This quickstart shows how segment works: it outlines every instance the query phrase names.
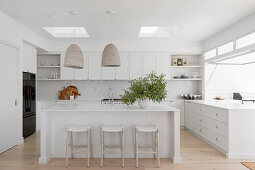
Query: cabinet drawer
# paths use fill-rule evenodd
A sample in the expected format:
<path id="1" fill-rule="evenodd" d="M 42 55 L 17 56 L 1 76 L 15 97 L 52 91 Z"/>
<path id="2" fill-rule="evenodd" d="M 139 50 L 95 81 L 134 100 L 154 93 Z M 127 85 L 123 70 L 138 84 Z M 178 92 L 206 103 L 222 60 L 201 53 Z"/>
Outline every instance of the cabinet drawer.
<path id="1" fill-rule="evenodd" d="M 196 132 L 201 136 L 207 139 L 208 137 L 208 130 L 205 128 L 197 124 L 195 128 L 196 128 Z"/>
<path id="2" fill-rule="evenodd" d="M 209 116 L 214 119 L 227 123 L 228 121 L 228 111 L 226 110 L 213 107 L 209 107 L 208 110 L 208 116 Z"/>
<path id="3" fill-rule="evenodd" d="M 227 124 L 224 123 L 216 120 L 211 119 L 208 124 L 209 128 L 209 129 L 218 134 L 222 135 L 226 137 L 227 135 Z"/>
<path id="4" fill-rule="evenodd" d="M 209 118 L 206 117 L 201 115 L 202 114 L 196 114 L 195 118 L 195 122 L 200 125 L 204 127 L 209 128 L 208 126 L 209 122 Z"/>
<path id="5" fill-rule="evenodd" d="M 222 149 L 226 151 L 227 149 L 226 150 L 227 146 L 227 142 L 226 137 L 220 135 L 210 131 L 208 131 L 208 139 L 217 146 Z"/>

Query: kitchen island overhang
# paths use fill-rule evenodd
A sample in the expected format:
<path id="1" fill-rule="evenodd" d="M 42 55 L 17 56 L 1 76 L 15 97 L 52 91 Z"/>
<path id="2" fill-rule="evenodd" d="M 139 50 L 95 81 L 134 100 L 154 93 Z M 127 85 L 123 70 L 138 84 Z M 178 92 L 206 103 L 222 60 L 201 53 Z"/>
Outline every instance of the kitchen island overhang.
<path id="1" fill-rule="evenodd" d="M 155 125 L 159 128 L 160 134 L 160 152 L 161 158 L 170 158 L 173 163 L 181 163 L 180 148 L 180 110 L 163 104 L 156 104 L 147 109 L 142 109 L 137 106 L 113 105 L 89 104 L 78 103 L 67 104 L 56 103 L 42 107 L 40 111 L 41 115 L 41 154 L 39 159 L 39 163 L 48 163 L 53 158 L 65 158 L 65 127 L 70 124 L 77 125 L 88 125 L 92 126 L 92 142 L 93 158 L 100 158 L 101 149 L 100 146 L 100 127 L 103 125 L 108 125 L 112 126 L 123 125 L 125 128 L 125 158 L 134 158 L 134 126 L 138 125 L 140 126 Z M 143 135 L 139 142 L 142 144 L 150 144 L 152 137 L 148 135 Z M 74 138 L 74 143 L 80 144 L 87 141 L 86 140 L 85 136 L 79 135 Z M 108 137 L 104 141 L 118 142 L 118 136 L 107 135 Z M 121 156 L 117 154 L 107 154 L 105 158 L 118 158 Z M 147 157 L 153 157 L 153 155 L 144 155 L 145 159 Z M 85 157 L 81 155 L 78 155 L 78 157 Z"/>

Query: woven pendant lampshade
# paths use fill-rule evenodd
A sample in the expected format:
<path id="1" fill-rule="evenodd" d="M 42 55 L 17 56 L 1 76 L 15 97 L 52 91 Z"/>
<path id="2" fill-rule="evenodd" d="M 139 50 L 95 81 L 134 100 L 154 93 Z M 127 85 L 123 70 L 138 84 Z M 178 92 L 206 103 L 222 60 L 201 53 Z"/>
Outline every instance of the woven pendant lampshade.
<path id="1" fill-rule="evenodd" d="M 120 67 L 120 57 L 119 52 L 117 48 L 114 44 L 108 44 L 104 49 L 102 56 L 102 60 L 101 65 L 103 67 Z"/>
<path id="2" fill-rule="evenodd" d="M 75 44 L 71 44 L 68 48 L 65 55 L 64 62 L 64 66 L 67 67 L 77 69 L 82 69 L 84 66 L 84 59 L 83 54 L 79 46 Z"/>

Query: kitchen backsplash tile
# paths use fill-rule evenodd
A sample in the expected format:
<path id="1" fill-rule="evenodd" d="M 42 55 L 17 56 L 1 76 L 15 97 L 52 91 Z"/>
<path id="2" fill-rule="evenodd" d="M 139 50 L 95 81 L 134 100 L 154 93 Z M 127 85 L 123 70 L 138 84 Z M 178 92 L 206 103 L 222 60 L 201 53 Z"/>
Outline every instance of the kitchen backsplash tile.
<path id="1" fill-rule="evenodd" d="M 65 87 L 72 85 L 76 86 L 81 94 L 81 96 L 79 96 L 79 99 L 84 100 L 100 100 L 104 98 L 110 98 L 107 96 L 108 92 L 108 88 L 112 88 L 114 92 L 114 98 L 120 98 L 119 95 L 123 94 L 125 89 L 126 89 L 130 86 L 129 81 L 111 80 L 107 81 L 103 80 L 73 81 L 61 81 L 55 80 L 57 81 L 38 81 L 37 86 L 37 99 L 40 100 L 57 100 L 58 96 L 58 91 L 63 89 Z M 192 93 L 198 93 L 202 91 L 199 87 L 199 83 L 186 81 L 168 81 L 167 88 L 168 94 L 167 98 L 172 99 L 179 98 L 181 94 Z"/>

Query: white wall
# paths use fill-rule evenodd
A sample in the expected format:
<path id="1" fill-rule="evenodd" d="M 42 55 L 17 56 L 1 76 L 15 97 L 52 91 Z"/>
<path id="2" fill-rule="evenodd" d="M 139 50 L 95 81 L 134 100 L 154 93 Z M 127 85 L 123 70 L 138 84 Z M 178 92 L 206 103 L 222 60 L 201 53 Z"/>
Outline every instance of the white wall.
<path id="1" fill-rule="evenodd" d="M 22 113 L 22 84 L 23 58 L 23 41 L 25 41 L 35 45 L 35 46 L 48 50 L 50 46 L 50 44 L 48 40 L 36 34 L 32 31 L 14 19 L 4 13 L 0 11 L 0 41 L 16 46 L 19 50 L 18 69 L 19 73 L 18 78 L 18 100 L 17 98 L 18 104 L 18 142 L 16 143 L 20 144 L 23 143 L 23 126 L 22 122 L 23 118 Z"/>
<path id="2" fill-rule="evenodd" d="M 28 72 L 36 74 L 37 66 L 36 68 L 37 59 L 36 61 L 37 57 L 37 51 L 36 47 L 28 43 L 24 42 L 23 43 L 23 70 L 24 72 Z"/>
<path id="3" fill-rule="evenodd" d="M 203 42 L 203 51 L 211 49 L 217 46 L 225 43 L 233 39 L 234 38 L 242 35 L 255 30 L 255 13 L 253 13 L 253 14 L 228 27 L 216 34 L 212 36 Z"/>

